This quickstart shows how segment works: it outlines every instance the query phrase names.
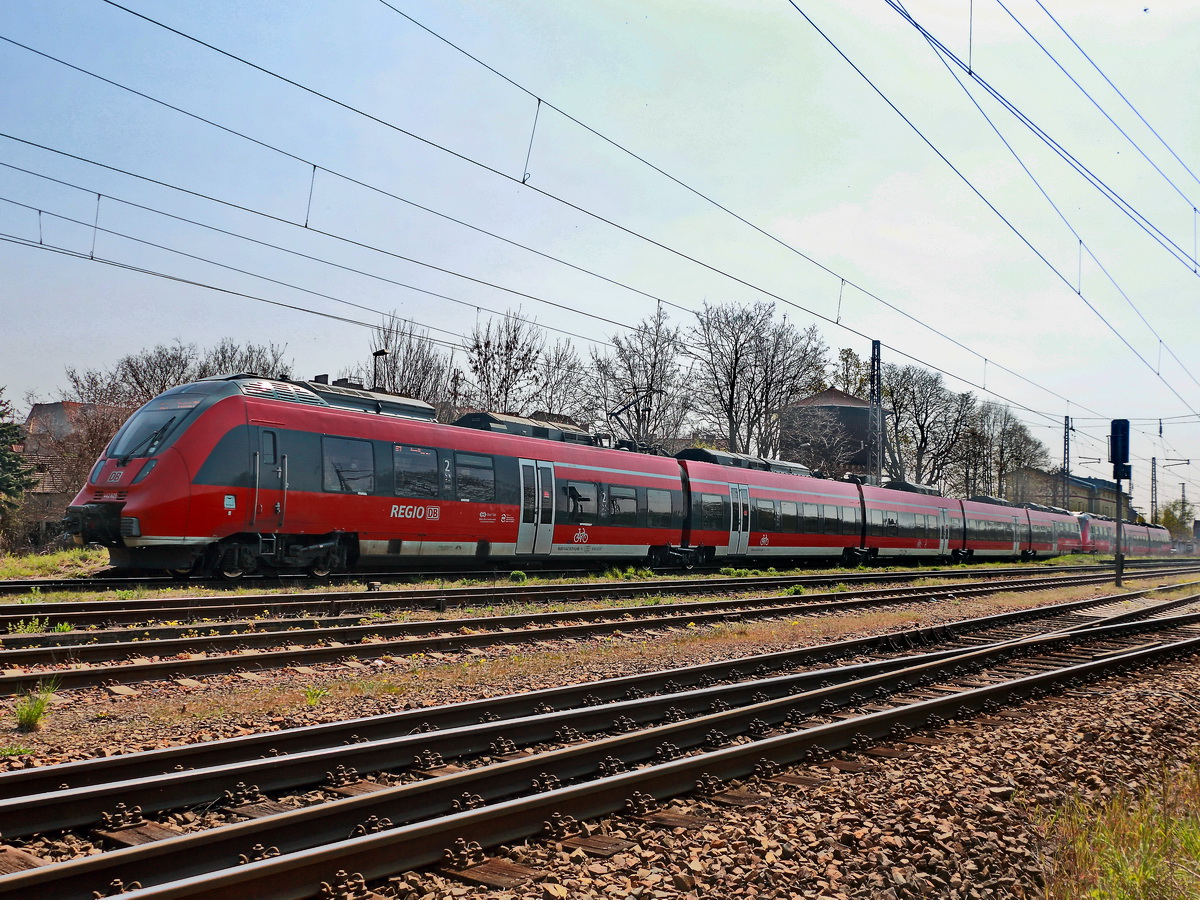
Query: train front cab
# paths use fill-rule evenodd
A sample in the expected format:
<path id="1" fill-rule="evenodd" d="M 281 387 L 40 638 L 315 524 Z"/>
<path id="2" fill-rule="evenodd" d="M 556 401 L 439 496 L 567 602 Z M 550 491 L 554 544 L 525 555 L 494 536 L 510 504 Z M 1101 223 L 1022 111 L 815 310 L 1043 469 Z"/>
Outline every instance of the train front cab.
<path id="1" fill-rule="evenodd" d="M 158 396 L 136 411 L 116 433 L 66 513 L 66 529 L 79 544 L 97 543 L 108 548 L 113 565 L 129 568 L 187 568 L 214 537 L 196 534 L 193 519 L 191 480 L 214 442 L 214 424 L 227 418 L 233 424 L 246 422 L 240 404 L 230 398 L 240 394 L 236 386 L 217 382 L 204 382 L 177 387 Z"/>

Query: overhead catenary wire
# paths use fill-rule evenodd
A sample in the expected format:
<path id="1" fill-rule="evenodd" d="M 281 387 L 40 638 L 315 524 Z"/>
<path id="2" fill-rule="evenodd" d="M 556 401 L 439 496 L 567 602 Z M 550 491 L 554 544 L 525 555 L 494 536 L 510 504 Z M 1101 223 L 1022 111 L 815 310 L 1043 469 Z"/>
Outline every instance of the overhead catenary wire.
<path id="1" fill-rule="evenodd" d="M 1019 166 L 1078 242 L 1080 250 L 1080 268 L 1082 268 L 1082 258 L 1084 251 L 1159 343 L 1177 363 L 1182 371 L 1200 388 L 1200 381 L 1165 341 L 1085 241 L 1060 207 L 1052 198 L 1041 182 L 1033 173 L 994 121 L 971 93 L 958 74 L 937 49 L 933 41 L 926 37 L 928 43 L 943 66 L 983 118 Z M 1161 366 L 1154 366 L 1154 371 L 1161 379 Z M 1082 297 L 1081 285 L 1077 282 L 1075 290 Z M 897 5 L 899 0 L 888 0 L 892 5 Z M 923 37 L 928 33 L 921 31 Z"/>
<path id="2" fill-rule="evenodd" d="M 975 387 L 979 387 L 978 385 L 974 385 L 969 379 L 963 379 L 956 375 L 939 367 L 935 366 L 931 366 L 931 368 L 934 368 L 943 373 L 956 380 L 962 381 L 965 384 Z M 782 302 L 787 303 L 796 307 L 810 314 L 812 314 L 816 317 L 826 321 L 828 321 L 827 317 L 815 313 L 811 310 L 806 309 L 785 299 L 781 297 L 775 297 Z M 927 364 L 924 360 L 919 359 L 919 358 L 903 352 L 904 351 L 899 351 L 895 348 L 889 346 L 889 349 L 899 353 L 900 355 L 913 361 L 918 363 Z M 1014 404 L 1028 411 L 1033 412 L 1039 415 L 1046 415 L 1048 414 L 1038 412 L 1020 404 Z M 847 328 L 846 330 L 865 338 L 867 336 L 860 332 L 856 331 L 857 330 Z M 617 227 L 630 233 L 636 235 L 637 233 L 618 225 Z M 711 269 L 716 272 L 720 272 L 722 271 L 716 268 L 717 267 L 708 266 L 705 264 L 701 263 L 702 265 L 706 265 L 706 267 Z M 502 173 L 496 172 L 506 178 L 511 178 L 512 176 L 507 175 L 504 173 Z M 756 287 L 748 282 L 742 281 L 743 284 L 747 284 L 747 286 Z M 554 195 L 549 195 L 546 191 L 540 191 L 539 192 L 547 195 L 552 197 Z M 124 7 L 122 7 L 118 4 L 111 4 L 118 7 L 124 9 Z M 1002 400 L 1003 399 L 1007 399 L 1000 395 L 996 394 L 996 396 L 1000 396 Z M 581 211 L 586 213 L 587 211 L 581 209 Z M 728 273 L 723 273 L 721 274 L 725 274 L 728 276 Z M 580 209 L 579 207 L 575 207 L 573 208 Z M 454 154 L 461 157 L 459 154 Z M 664 245 L 659 244 L 660 247 Z M 553 199 L 559 199 L 558 197 Z M 607 219 L 602 221 L 608 221 Z M 609 224 L 615 224 L 614 222 Z M 669 247 L 664 249 L 670 249 Z M 684 258 L 690 258 L 689 256 Z M 741 280 L 735 278 L 735 280 Z M 1040 385 L 1034 385 L 1040 387 Z M 993 391 L 988 393 L 994 393 Z M 1013 402 L 1012 400 L 1007 402 Z M 147 18 L 143 16 L 142 18 Z M 571 203 L 567 205 L 572 205 Z M 734 276 L 729 276 L 730 278 Z M 770 296 L 775 296 L 774 294 Z M 135 14 L 140 15 L 141 14 Z M 769 293 L 770 292 L 764 292 Z M 170 29 L 173 30 L 175 29 Z M 494 171 L 496 170 L 491 170 Z M 653 242 L 656 243 L 658 242 Z M 674 252 L 676 251 L 671 251 Z M 697 260 L 692 260 L 695 261 Z M 754 288 L 757 289 L 759 288 Z M 1017 373 L 1012 373 L 1015 374 Z"/>
<path id="3" fill-rule="evenodd" d="M 1036 37 L 1002 0 L 994 0 L 997 4 L 1062 73 L 1069 79 L 1107 121 L 1113 126 L 1189 207 L 1194 209 L 1196 204 L 1161 168 L 1138 143 L 1113 118 L 1095 98 L 1066 68 L 1050 50 Z M 1072 39 L 1072 43 L 1082 52 L 1082 48 Z"/>
<path id="4" fill-rule="evenodd" d="M 1153 366 L 1083 295 L 1075 290 L 1067 276 L 1057 267 L 983 194 L 891 100 L 858 65 L 854 63 L 836 43 L 792 0 L 787 1 L 829 45 L 963 182 L 1051 271 L 1063 284 L 1076 293 L 1128 350 L 1171 391 L 1186 408 L 1196 414 L 1195 409 Z M 895 7 L 893 0 L 884 0 L 891 6 Z"/>
<path id="5" fill-rule="evenodd" d="M 1195 274 L 1197 260 L 1168 236 L 1072 154 L 974 70 L 968 67 L 963 60 L 929 32 L 904 10 L 902 5 L 894 0 L 883 1 L 931 42 L 949 59 L 1031 131 L 1040 140 L 1077 172 L 1171 255 L 1184 264 Z M 801 11 L 793 0 L 788 2 L 812 23 L 811 19 Z"/>
<path id="6" fill-rule="evenodd" d="M 1130 109 L 1188 174 L 1200 185 L 1200 178 L 1172 148 L 1156 129 L 1150 124 L 1137 108 L 1105 73 L 1092 58 L 1077 42 L 1040 0 L 1033 0 L 1070 42 L 1092 66 L 1101 77 L 1126 104 Z"/>
<path id="7" fill-rule="evenodd" d="M 514 314 L 489 308 L 475 301 L 464 300 L 313 255 L 165 211 L 151 206 L 104 193 L 108 199 L 125 205 L 219 233 L 281 252 L 296 256 L 433 297 L 480 310 L 505 318 L 518 318 Z M 305 226 L 297 226 L 293 222 L 243 207 L 236 207 L 243 211 L 254 212 L 274 221 L 297 227 L 407 262 L 422 266 L 494 289 L 558 308 L 579 313 L 589 318 L 629 330 L 634 327 L 612 319 L 578 310 L 563 304 L 480 279 L 325 231 Z M 1 161 L 0 166 L 91 194 L 97 192 L 83 186 Z M 607 341 L 552 326 L 538 326 L 602 346 L 612 346 Z"/>
<path id="8" fill-rule="evenodd" d="M 107 4 L 255 70 L 381 125 L 511 182 L 521 184 L 521 180 L 508 173 L 417 134 L 303 84 L 243 58 L 139 12 L 132 10 L 113 0 L 102 0 Z M 869 341 L 870 337 L 864 333 L 837 322 L 827 316 L 677 249 L 539 187 L 525 182 L 523 187 L 631 236 L 778 301 Z M 983 355 L 917 318 L 847 280 L 857 289 L 964 350 L 983 360 Z M 1003 396 L 895 347 L 889 346 L 891 350 L 914 362 L 923 364 L 963 383 L 1009 402 L 1015 402 Z M 1067 402 L 1066 398 L 1009 368 L 995 364 L 1010 375 Z M 796 249 L 737 215 L 743 221 L 790 249 Z M 804 257 L 834 277 L 842 278 L 836 272 L 806 256 Z M 682 185 L 679 181 L 656 167 L 651 167 Z M 594 133 L 606 140 L 603 136 L 589 128 Z M 736 216 L 724 207 L 720 208 Z"/>

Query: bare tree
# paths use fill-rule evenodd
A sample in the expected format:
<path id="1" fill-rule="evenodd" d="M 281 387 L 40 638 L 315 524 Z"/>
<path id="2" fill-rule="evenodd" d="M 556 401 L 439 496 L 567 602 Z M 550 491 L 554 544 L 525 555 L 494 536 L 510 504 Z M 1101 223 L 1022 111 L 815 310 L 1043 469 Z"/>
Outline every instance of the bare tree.
<path id="1" fill-rule="evenodd" d="M 765 457 L 777 457 L 781 443 L 782 411 L 800 395 L 813 393 L 821 388 L 827 349 L 814 325 L 802 332 L 785 319 L 781 322 L 772 324 L 765 335 L 753 371 L 747 446 Z"/>
<path id="2" fill-rule="evenodd" d="M 370 345 L 371 358 L 346 372 L 345 376 L 357 382 L 403 396 L 421 400 L 436 406 L 452 400 L 455 369 L 451 354 L 441 351 L 425 329 L 419 329 L 412 320 L 401 318 L 394 311 L 372 330 Z M 378 351 L 387 351 L 375 357 Z"/>
<path id="3" fill-rule="evenodd" d="M 790 458 L 826 475 L 837 476 L 846 471 L 852 458 L 860 449 L 860 442 L 853 440 L 835 412 L 826 407 L 808 406 L 794 406 L 788 412 L 781 430 L 781 444 L 785 447 L 794 448 Z"/>
<path id="4" fill-rule="evenodd" d="M 109 369 L 78 370 L 70 366 L 66 370 L 69 387 L 62 395 L 61 399 L 118 408 L 136 408 L 168 389 L 215 374 L 248 372 L 268 377 L 287 379 L 291 377 L 291 366 L 282 359 L 285 348 L 273 345 L 240 345 L 228 339 L 202 353 L 195 344 L 184 344 L 178 341 L 171 345 L 160 345 L 123 357 Z"/>
<path id="5" fill-rule="evenodd" d="M 961 436 L 955 461 L 948 472 L 950 488 L 967 496 L 981 494 L 1012 499 L 1011 475 L 1020 469 L 1048 466 L 1049 454 L 1045 446 L 1030 433 L 1028 428 L 1007 405 L 988 401 L 977 406 Z"/>
<path id="6" fill-rule="evenodd" d="M 592 390 L 609 423 L 620 436 L 641 443 L 665 443 L 677 440 L 692 408 L 689 387 L 691 373 L 681 362 L 680 330 L 670 326 L 665 311 L 659 306 L 654 314 L 643 321 L 629 334 L 611 336 L 612 351 L 608 353 L 592 350 Z"/>
<path id="7" fill-rule="evenodd" d="M 863 397 L 869 392 L 870 378 L 870 362 L 862 359 L 851 348 L 841 348 L 830 367 L 830 386 L 856 397 Z"/>
<path id="8" fill-rule="evenodd" d="M 894 478 L 941 486 L 958 450 L 957 444 L 970 421 L 975 407 L 975 398 L 969 393 L 958 394 L 945 387 L 941 375 L 916 365 L 897 366 L 888 364 L 882 370 L 884 401 L 890 412 L 887 427 L 888 469 Z"/>
<path id="9" fill-rule="evenodd" d="M 552 347 L 544 348 L 537 365 L 538 396 L 537 409 L 545 412 L 568 417 L 584 428 L 592 426 L 598 419 L 600 412 L 598 402 L 591 388 L 590 377 L 581 358 L 573 345 L 568 340 L 559 340 Z"/>
<path id="10" fill-rule="evenodd" d="M 538 365 L 544 346 L 544 336 L 533 321 L 521 315 L 519 310 L 496 319 L 489 319 L 483 327 L 476 325 L 469 339 L 467 350 L 467 364 L 474 383 L 468 394 L 470 402 L 482 409 L 503 413 L 526 415 L 537 398 L 538 380 Z"/>
<path id="11" fill-rule="evenodd" d="M 286 347 L 270 343 L 265 345 L 247 344 L 243 345 L 235 343 L 232 339 L 226 338 L 217 345 L 200 354 L 188 374 L 188 380 L 224 374 L 248 373 L 287 381 L 292 378 L 292 365 L 283 358 Z"/>
<path id="12" fill-rule="evenodd" d="M 697 361 L 697 405 L 699 414 L 710 424 L 723 430 L 731 452 L 754 452 L 770 457 L 779 451 L 781 410 L 799 394 L 818 389 L 823 377 L 825 347 L 814 326 L 802 332 L 786 319 L 775 321 L 773 304 L 765 302 L 750 306 L 739 304 L 705 305 L 689 335 L 695 348 L 692 352 Z"/>

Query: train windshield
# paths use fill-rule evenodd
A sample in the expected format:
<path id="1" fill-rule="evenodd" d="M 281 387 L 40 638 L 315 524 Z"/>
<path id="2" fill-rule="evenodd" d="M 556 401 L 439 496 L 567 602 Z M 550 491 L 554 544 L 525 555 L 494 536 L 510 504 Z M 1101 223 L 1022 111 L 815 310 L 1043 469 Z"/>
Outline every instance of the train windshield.
<path id="1" fill-rule="evenodd" d="M 152 456 L 165 446 L 168 441 L 181 432 L 185 423 L 193 414 L 201 403 L 209 398 L 205 395 L 182 393 L 161 396 L 151 401 L 131 416 L 118 432 L 109 446 L 107 453 L 108 457 L 125 458 Z"/>

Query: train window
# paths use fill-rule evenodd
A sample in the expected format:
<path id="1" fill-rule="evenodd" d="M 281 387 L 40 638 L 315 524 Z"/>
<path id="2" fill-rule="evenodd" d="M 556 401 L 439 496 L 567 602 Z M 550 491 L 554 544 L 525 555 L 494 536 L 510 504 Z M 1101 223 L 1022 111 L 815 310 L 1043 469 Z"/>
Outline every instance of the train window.
<path id="1" fill-rule="evenodd" d="M 521 465 L 522 491 L 522 522 L 526 524 L 536 524 L 537 497 L 537 489 L 535 469 L 533 465 Z"/>
<path id="2" fill-rule="evenodd" d="M 394 492 L 396 496 L 420 498 L 437 498 L 439 493 L 438 488 L 438 473 L 437 454 L 435 450 L 410 445 L 394 444 L 393 449 L 393 463 L 395 479 L 395 487 Z"/>
<path id="3" fill-rule="evenodd" d="M 324 436 L 322 440 L 323 458 L 323 487 L 325 491 L 342 493 L 365 494 L 371 493 L 374 488 L 374 464 L 372 444 L 368 441 Z"/>
<path id="4" fill-rule="evenodd" d="M 598 488 L 595 483 L 576 482 L 572 481 L 562 486 L 559 493 L 560 509 L 564 521 L 569 523 L 594 524 L 597 518 L 597 506 Z"/>
<path id="5" fill-rule="evenodd" d="M 821 528 L 820 517 L 820 506 L 813 504 L 805 503 L 802 508 L 803 514 L 802 529 L 803 533 L 815 534 L 820 532 Z"/>
<path id="6" fill-rule="evenodd" d="M 768 499 L 755 499 L 754 520 L 751 531 L 768 532 L 777 532 L 775 501 Z"/>
<path id="7" fill-rule="evenodd" d="M 825 505 L 822 507 L 823 519 L 823 532 L 827 534 L 836 534 L 840 532 L 840 522 L 839 507 L 831 505 Z"/>
<path id="8" fill-rule="evenodd" d="M 663 528 L 672 528 L 672 500 L 671 491 L 665 490 L 647 489 L 648 527 Z"/>
<path id="9" fill-rule="evenodd" d="M 611 525 L 628 526 L 637 526 L 637 502 L 636 489 L 632 487 L 618 486 L 614 485 L 609 487 L 609 521 Z"/>
<path id="10" fill-rule="evenodd" d="M 275 431 L 267 431 L 265 430 L 261 432 L 261 463 L 265 465 L 275 465 L 277 461 L 277 437 Z"/>
<path id="11" fill-rule="evenodd" d="M 456 470 L 459 500 L 473 502 L 495 502 L 495 478 L 492 457 L 457 453 L 456 458 Z"/>
<path id="12" fill-rule="evenodd" d="M 780 501 L 780 520 L 779 525 L 780 531 L 787 533 L 796 533 L 799 529 L 799 517 L 796 503 L 792 501 Z"/>
<path id="13" fill-rule="evenodd" d="M 715 494 L 702 494 L 701 499 L 701 508 L 702 512 L 700 528 L 704 530 L 730 531 L 729 503 L 727 499 Z"/>
<path id="14" fill-rule="evenodd" d="M 846 507 L 842 509 L 842 534 L 857 535 L 860 531 L 860 510 L 855 507 Z"/>

